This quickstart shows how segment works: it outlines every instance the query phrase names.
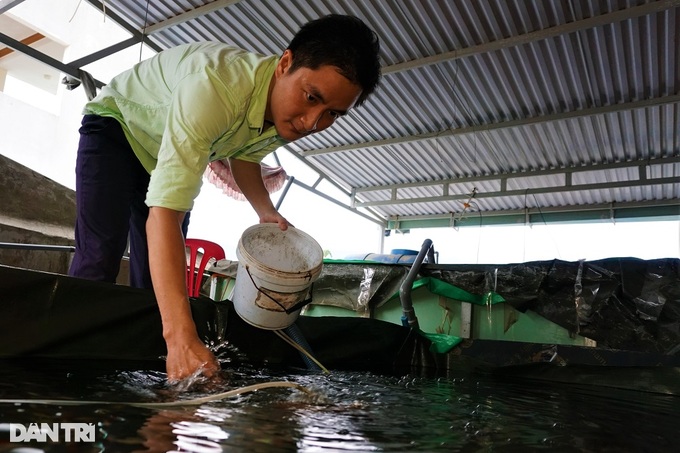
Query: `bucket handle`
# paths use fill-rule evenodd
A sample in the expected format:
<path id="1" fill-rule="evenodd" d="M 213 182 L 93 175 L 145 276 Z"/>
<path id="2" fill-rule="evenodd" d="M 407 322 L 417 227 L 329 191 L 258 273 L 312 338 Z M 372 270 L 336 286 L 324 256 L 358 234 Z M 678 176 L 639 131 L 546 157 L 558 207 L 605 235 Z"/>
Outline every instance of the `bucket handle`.
<path id="1" fill-rule="evenodd" d="M 258 287 L 253 278 L 250 272 L 249 268 L 246 264 L 245 269 L 252 283 L 256 290 L 270 299 L 276 304 L 287 314 L 291 314 L 300 309 L 306 305 L 312 302 L 312 297 L 313 283 L 310 285 L 310 289 L 308 295 L 310 297 L 298 303 L 292 307 L 287 309 L 277 300 L 272 297 L 267 293 L 263 291 Z"/>

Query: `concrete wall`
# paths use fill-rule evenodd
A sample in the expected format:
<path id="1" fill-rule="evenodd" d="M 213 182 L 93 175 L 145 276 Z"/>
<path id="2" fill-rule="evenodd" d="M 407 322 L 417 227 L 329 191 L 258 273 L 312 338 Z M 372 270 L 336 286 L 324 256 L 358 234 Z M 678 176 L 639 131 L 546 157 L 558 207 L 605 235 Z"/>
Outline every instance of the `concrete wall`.
<path id="1" fill-rule="evenodd" d="M 74 227 L 76 215 L 75 191 L 64 186 L 0 154 L 0 244 L 0 264 L 42 271 L 66 274 L 72 258 L 74 242 Z M 125 258 L 121 264 L 121 270 L 118 277 L 118 284 L 128 284 L 128 262 Z M 21 244 L 28 244 L 35 247 L 19 248 Z M 66 246 L 67 250 L 58 250 Z"/>
<path id="2" fill-rule="evenodd" d="M 82 86 L 70 92 L 60 83 L 56 93 L 48 92 L 26 83 L 11 82 L 9 76 L 24 82 L 20 74 L 0 68 L 0 242 L 30 244 L 72 246 L 75 217 L 75 163 L 82 109 L 87 99 Z M 29 2 L 19 2 L 3 15 L 28 26 L 54 41 L 66 45 L 63 62 L 72 61 L 129 38 L 130 34 L 109 20 L 105 20 L 101 10 L 78 0 L 33 0 Z M 35 250 L 19 250 L 0 247 L 0 264 L 66 274 L 72 253 Z M 84 69 L 105 84 L 116 74 L 130 67 L 135 63 L 154 54 L 149 48 L 136 45 L 88 65 Z M 123 260 L 118 283 L 128 283 L 127 261 Z M 15 53 L 2 61 L 23 58 L 32 65 L 34 60 Z"/>
<path id="3" fill-rule="evenodd" d="M 75 221 L 75 192 L 0 154 L 0 243 L 33 244 L 56 246 L 74 246 L 73 229 Z M 25 250 L 2 247 L 0 251 L 0 264 L 66 274 L 72 253 L 66 251 Z"/>

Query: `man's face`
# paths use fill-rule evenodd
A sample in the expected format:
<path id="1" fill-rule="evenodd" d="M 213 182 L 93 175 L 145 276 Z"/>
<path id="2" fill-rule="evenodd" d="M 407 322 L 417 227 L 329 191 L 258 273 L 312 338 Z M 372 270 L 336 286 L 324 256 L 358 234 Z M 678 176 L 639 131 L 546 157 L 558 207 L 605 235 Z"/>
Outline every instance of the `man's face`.
<path id="1" fill-rule="evenodd" d="M 286 140 L 292 141 L 327 128 L 340 116 L 348 112 L 355 104 L 362 91 L 360 87 L 352 83 L 332 66 L 322 66 L 314 70 L 304 67 L 299 68 L 291 73 L 292 53 L 287 49 L 279 61 L 270 90 L 266 119 L 274 124 L 279 135 Z"/>

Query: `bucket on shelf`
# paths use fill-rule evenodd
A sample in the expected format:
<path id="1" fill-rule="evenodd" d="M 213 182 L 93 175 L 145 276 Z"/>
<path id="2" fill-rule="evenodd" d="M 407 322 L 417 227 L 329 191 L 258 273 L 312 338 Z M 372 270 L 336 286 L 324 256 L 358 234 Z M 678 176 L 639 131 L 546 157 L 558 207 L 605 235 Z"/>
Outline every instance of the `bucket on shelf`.
<path id="1" fill-rule="evenodd" d="M 311 236 L 291 226 L 285 231 L 280 230 L 277 224 L 259 224 L 247 228 L 241 236 L 237 248 L 238 267 L 232 300 L 236 311 L 240 317 L 250 324 L 263 329 L 274 330 L 284 329 L 294 323 L 298 316 L 302 307 L 311 301 L 311 285 L 320 275 L 323 265 L 323 252 L 320 246 Z"/>

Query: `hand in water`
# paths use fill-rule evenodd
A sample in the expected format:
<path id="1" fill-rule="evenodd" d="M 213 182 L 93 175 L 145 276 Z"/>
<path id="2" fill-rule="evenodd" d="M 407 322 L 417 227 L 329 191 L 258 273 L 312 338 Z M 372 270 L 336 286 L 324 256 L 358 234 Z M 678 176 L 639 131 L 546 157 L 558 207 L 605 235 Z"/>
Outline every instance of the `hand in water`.
<path id="1" fill-rule="evenodd" d="M 189 391 L 199 391 L 204 392 L 221 391 L 228 383 L 228 379 L 225 379 L 218 371 L 207 376 L 205 367 L 201 366 L 194 373 L 182 379 L 176 380 L 168 380 L 168 383 L 171 387 L 173 392 L 183 393 Z"/>
<path id="2" fill-rule="evenodd" d="M 195 376 L 203 376 L 210 378 L 215 375 L 220 370 L 220 366 L 216 358 L 206 345 L 196 336 L 190 338 L 168 344 L 168 354 L 166 364 L 168 382 L 172 384 L 185 379 Z"/>

